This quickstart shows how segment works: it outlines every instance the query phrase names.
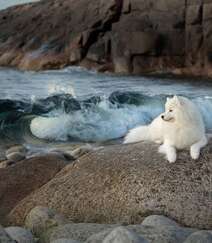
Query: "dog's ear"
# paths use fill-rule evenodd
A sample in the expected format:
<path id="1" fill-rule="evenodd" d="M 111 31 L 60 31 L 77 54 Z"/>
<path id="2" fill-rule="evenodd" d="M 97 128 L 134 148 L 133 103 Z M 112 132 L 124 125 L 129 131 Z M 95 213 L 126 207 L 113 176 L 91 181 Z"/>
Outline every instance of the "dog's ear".
<path id="1" fill-rule="evenodd" d="M 171 99 L 172 98 L 167 97 L 166 101 L 169 102 Z"/>
<path id="2" fill-rule="evenodd" d="M 176 103 L 177 105 L 181 105 L 181 101 L 179 97 L 175 95 L 173 98 L 173 99 Z"/>

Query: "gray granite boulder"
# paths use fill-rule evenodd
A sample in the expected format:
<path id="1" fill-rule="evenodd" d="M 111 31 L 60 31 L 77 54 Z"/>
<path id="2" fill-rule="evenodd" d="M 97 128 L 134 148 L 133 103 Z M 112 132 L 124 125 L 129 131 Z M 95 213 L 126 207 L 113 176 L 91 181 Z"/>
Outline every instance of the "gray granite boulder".
<path id="1" fill-rule="evenodd" d="M 5 230 L 10 237 L 18 243 L 35 243 L 36 241 L 33 236 L 30 230 L 24 229 L 26 228 L 16 227 L 9 227 L 5 228 Z"/>
<path id="2" fill-rule="evenodd" d="M 0 242 L 3 243 L 17 243 L 12 239 L 10 237 L 3 228 L 4 227 L 0 226 Z"/>
<path id="3" fill-rule="evenodd" d="M 41 240 L 46 243 L 63 238 L 76 240 L 77 241 L 83 242 L 85 241 L 94 234 L 98 233 L 105 230 L 111 230 L 117 227 L 117 225 L 112 225 L 85 223 L 80 223 L 76 224 L 72 223 L 68 223 L 70 224 L 61 225 L 57 227 L 51 228 L 42 234 L 40 236 Z"/>
<path id="4" fill-rule="evenodd" d="M 194 229 L 184 228 L 169 226 L 164 226 L 156 227 L 140 225 L 130 225 L 125 227 L 127 228 L 127 229 L 132 231 L 141 236 L 149 242 L 152 243 L 180 243 L 186 240 L 186 238 L 190 235 L 196 231 Z M 105 238 L 110 234 L 112 230 L 108 229 L 93 235 L 87 239 L 86 243 L 102 243 Z"/>
<path id="5" fill-rule="evenodd" d="M 110 234 L 107 235 L 103 241 L 103 243 L 148 243 L 148 241 L 141 236 L 136 234 L 136 233 L 124 227 L 118 227 L 111 231 Z"/>
<path id="6" fill-rule="evenodd" d="M 185 243 L 212 243 L 212 233 L 207 231 L 198 231 L 194 233 L 189 236 L 184 242 Z"/>

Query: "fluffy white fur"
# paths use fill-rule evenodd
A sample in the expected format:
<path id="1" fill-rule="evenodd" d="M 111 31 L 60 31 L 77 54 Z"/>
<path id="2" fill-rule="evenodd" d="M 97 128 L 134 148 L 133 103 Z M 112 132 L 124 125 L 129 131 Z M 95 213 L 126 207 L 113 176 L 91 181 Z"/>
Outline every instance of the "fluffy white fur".
<path id="1" fill-rule="evenodd" d="M 172 98 L 167 98 L 167 101 L 165 105 L 165 112 L 154 119 L 150 125 L 146 126 L 141 126 L 133 129 L 129 132 L 125 138 L 124 143 L 133 143 L 141 141 L 150 141 L 162 144 L 159 148 L 159 152 L 166 155 L 167 159 L 170 163 L 174 163 L 177 159 L 177 155 L 176 150 L 178 150 L 190 148 L 190 154 L 193 159 L 196 160 L 199 158 L 201 148 L 207 144 L 207 140 L 205 132 L 205 128 L 202 117 L 197 107 L 188 99 L 184 97 L 179 96 L 175 96 Z"/>

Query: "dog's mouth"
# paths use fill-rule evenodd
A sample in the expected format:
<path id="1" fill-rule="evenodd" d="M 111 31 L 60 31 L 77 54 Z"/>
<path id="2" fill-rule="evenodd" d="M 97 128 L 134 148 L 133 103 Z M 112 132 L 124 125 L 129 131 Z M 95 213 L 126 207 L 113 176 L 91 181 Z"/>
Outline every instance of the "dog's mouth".
<path id="1" fill-rule="evenodd" d="M 174 122 L 175 119 L 173 118 L 168 118 L 162 117 L 163 120 L 167 122 Z"/>

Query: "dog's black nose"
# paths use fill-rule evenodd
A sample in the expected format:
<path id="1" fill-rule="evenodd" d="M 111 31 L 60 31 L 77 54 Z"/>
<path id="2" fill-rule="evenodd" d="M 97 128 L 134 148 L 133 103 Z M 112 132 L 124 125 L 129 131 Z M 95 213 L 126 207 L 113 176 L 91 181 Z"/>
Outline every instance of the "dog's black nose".
<path id="1" fill-rule="evenodd" d="M 164 119 L 164 115 L 162 115 L 161 118 Z"/>

